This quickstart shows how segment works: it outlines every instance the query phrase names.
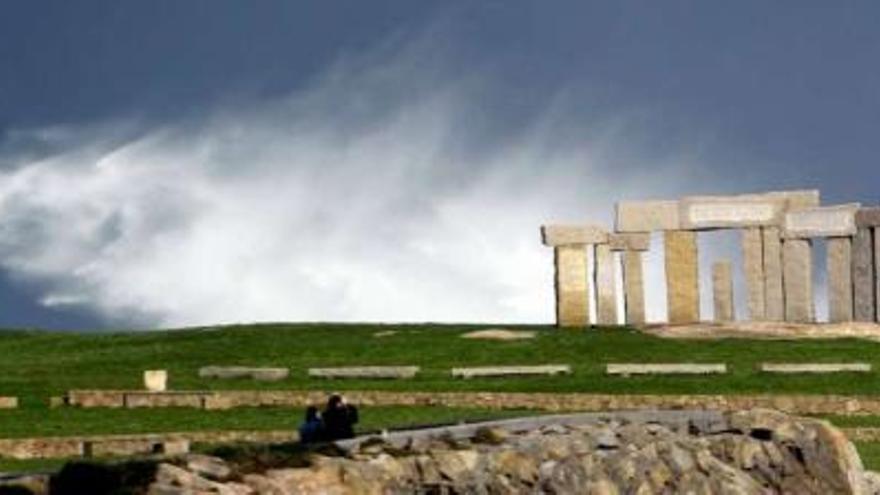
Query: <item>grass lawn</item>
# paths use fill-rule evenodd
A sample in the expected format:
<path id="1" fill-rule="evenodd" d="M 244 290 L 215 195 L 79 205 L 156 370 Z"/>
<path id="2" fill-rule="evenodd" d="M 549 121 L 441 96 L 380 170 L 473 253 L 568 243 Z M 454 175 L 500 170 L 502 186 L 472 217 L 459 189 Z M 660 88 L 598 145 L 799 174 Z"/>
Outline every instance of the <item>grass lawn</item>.
<path id="1" fill-rule="evenodd" d="M 171 389 L 239 389 L 262 388 L 329 390 L 364 389 L 436 391 L 451 390 L 628 393 L 733 393 L 880 394 L 880 373 L 815 376 L 767 376 L 755 371 L 759 362 L 869 362 L 880 371 L 880 343 L 851 339 L 820 341 L 752 341 L 744 340 L 694 341 L 666 340 L 623 329 L 561 331 L 545 326 L 505 326 L 538 331 L 537 339 L 505 342 L 462 339 L 459 334 L 486 326 L 468 325 L 408 325 L 270 324 L 182 330 L 105 334 L 32 331 L 0 331 L 0 395 L 18 396 L 22 405 L 16 410 L 0 410 L 0 437 L 236 429 L 292 429 L 299 422 L 301 411 L 268 408 L 210 412 L 184 409 L 144 410 L 102 410 L 48 409 L 46 400 L 72 389 L 141 389 L 143 369 L 169 369 Z M 372 408 L 364 417 L 363 428 L 397 427 L 414 424 L 441 423 L 497 417 L 499 412 L 443 408 Z M 727 362 L 730 374 L 700 377 L 605 377 L 604 365 L 609 362 Z M 307 378 L 306 368 L 343 365 L 420 365 L 423 371 L 416 379 L 400 381 L 362 380 L 327 381 Z M 572 364 L 575 373 L 563 377 L 452 380 L 448 369 L 458 366 L 541 364 Z M 290 367 L 291 378 L 274 384 L 244 380 L 224 381 L 200 379 L 196 371 L 205 365 L 248 365 Z M 880 418 L 831 418 L 840 425 L 880 425 Z M 394 335 L 376 338 L 374 332 L 396 330 Z M 880 457 L 868 446 L 871 459 Z"/>

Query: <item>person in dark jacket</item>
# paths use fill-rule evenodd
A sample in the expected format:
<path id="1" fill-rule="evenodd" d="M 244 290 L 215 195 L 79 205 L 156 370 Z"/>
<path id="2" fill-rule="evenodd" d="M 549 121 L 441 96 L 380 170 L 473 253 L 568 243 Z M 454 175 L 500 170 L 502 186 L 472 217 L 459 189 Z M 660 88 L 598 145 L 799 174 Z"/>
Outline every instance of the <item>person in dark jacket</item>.
<path id="1" fill-rule="evenodd" d="M 324 428 L 324 439 L 330 441 L 353 438 L 355 436 L 353 427 L 358 421 L 358 411 L 356 407 L 347 403 L 341 395 L 334 395 L 329 398 L 325 411 L 322 413 L 322 417 Z"/>
<path id="2" fill-rule="evenodd" d="M 313 406 L 308 406 L 306 410 L 304 421 L 299 428 L 300 443 L 312 443 L 321 440 L 323 433 L 323 423 L 317 407 Z"/>

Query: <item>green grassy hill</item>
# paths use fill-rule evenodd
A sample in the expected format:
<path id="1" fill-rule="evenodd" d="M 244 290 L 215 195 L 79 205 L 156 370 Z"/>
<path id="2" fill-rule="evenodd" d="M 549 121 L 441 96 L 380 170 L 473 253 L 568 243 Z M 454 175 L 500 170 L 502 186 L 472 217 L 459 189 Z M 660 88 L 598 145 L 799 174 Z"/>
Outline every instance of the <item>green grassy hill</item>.
<path id="1" fill-rule="evenodd" d="M 529 391 L 627 393 L 794 393 L 877 394 L 880 390 L 880 344 L 852 339 L 821 341 L 693 341 L 665 340 L 625 329 L 562 331 L 546 326 L 504 327 L 539 331 L 535 340 L 495 341 L 461 339 L 460 334 L 483 327 L 472 325 L 392 325 L 270 324 L 131 333 L 91 334 L 33 331 L 0 331 L 0 395 L 19 396 L 22 406 L 16 410 L 0 410 L 0 438 L 34 436 L 233 429 L 295 429 L 302 411 L 273 408 L 246 408 L 227 411 L 204 411 L 181 409 L 147 410 L 85 410 L 72 408 L 48 409 L 47 399 L 73 389 L 141 389 L 143 369 L 169 369 L 171 389 L 238 389 L 259 388 L 337 390 L 351 389 Z M 363 429 L 479 419 L 530 412 L 418 407 L 371 408 L 364 416 Z M 605 377 L 604 365 L 609 362 L 721 362 L 729 364 L 729 375 L 697 377 Z M 329 381 L 307 378 L 306 368 L 343 365 L 419 365 L 423 370 L 416 379 L 400 381 L 364 380 Z M 563 377 L 453 380 L 448 369 L 459 366 L 538 364 L 572 364 L 575 373 Z M 828 362 L 857 361 L 873 363 L 877 373 L 824 376 L 766 376 L 755 371 L 758 363 L 765 361 L 790 362 Z M 291 378 L 277 383 L 200 379 L 196 371 L 205 365 L 245 365 L 290 367 Z M 856 424 L 880 424 L 880 418 L 859 418 Z M 376 337 L 375 332 L 397 332 L 390 336 Z"/>

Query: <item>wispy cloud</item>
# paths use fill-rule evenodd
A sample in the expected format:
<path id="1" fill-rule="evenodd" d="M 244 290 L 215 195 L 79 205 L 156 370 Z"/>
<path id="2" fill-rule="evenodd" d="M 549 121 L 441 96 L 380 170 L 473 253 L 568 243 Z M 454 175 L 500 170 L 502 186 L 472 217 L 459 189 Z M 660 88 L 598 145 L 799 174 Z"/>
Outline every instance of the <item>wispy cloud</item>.
<path id="1" fill-rule="evenodd" d="M 545 109 L 511 124 L 482 98 L 504 83 L 481 74 L 450 72 L 430 43 L 396 41 L 370 53 L 341 60 L 306 87 L 270 101 L 232 101 L 197 118 L 158 125 L 112 122 L 86 127 L 19 132 L 18 138 L 53 150 L 38 157 L 8 152 L 1 159 L 9 165 L 0 175 L 0 259 L 5 270 L 45 285 L 44 305 L 82 305 L 113 318 L 159 325 L 182 325 L 267 320 L 540 322 L 553 320 L 551 251 L 539 245 L 538 225 L 550 221 L 599 221 L 610 225 L 613 202 L 622 197 L 665 196 L 686 190 L 698 170 L 680 156 L 658 155 L 639 145 L 643 128 L 618 115 L 586 115 L 579 97 L 563 91 L 547 99 Z M 656 298 L 650 298 L 650 314 L 657 318 L 663 311 Z M 657 283 L 656 259 L 648 283 Z"/>

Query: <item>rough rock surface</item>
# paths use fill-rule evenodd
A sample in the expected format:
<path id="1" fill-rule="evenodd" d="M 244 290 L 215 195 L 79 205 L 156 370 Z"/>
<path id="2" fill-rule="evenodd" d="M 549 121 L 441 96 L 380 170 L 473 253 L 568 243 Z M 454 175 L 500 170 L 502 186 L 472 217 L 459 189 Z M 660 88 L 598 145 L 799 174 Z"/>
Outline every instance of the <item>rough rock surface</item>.
<path id="1" fill-rule="evenodd" d="M 621 413 L 602 416 L 565 416 L 497 422 L 489 426 L 391 434 L 385 438 L 358 439 L 338 444 L 346 450 L 343 456 L 312 455 L 309 467 L 270 469 L 261 473 L 247 473 L 224 483 L 171 464 L 161 465 L 148 493 L 308 494 L 401 493 L 529 493 L 652 494 L 656 493 L 735 494 L 795 493 L 802 494 L 877 494 L 878 476 L 865 472 L 855 449 L 839 430 L 820 420 L 799 418 L 766 409 L 724 414 L 710 412 L 686 421 L 670 421 L 678 412 L 659 414 L 667 419 L 652 422 L 650 414 Z M 211 458 L 212 472 L 220 461 Z"/>

